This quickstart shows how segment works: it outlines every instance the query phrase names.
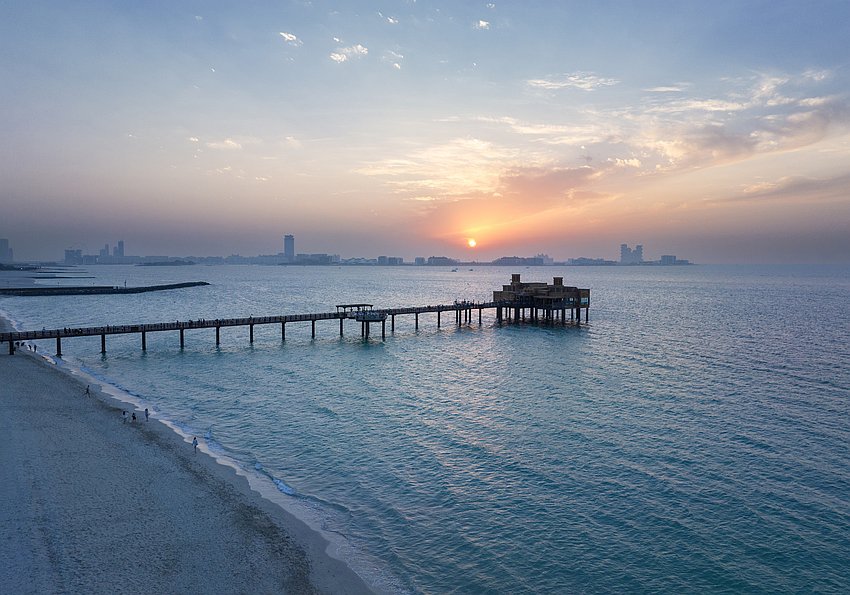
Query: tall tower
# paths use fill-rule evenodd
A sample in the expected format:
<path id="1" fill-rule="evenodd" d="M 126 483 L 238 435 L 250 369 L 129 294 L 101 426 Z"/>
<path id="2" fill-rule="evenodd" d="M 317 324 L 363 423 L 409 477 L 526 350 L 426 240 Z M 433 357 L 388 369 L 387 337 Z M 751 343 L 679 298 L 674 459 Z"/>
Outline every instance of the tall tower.
<path id="1" fill-rule="evenodd" d="M 634 262 L 639 264 L 643 262 L 643 245 L 636 245 L 633 254 Z"/>
<path id="2" fill-rule="evenodd" d="M 12 250 L 10 246 L 9 240 L 5 238 L 0 238 L 0 262 L 12 262 Z"/>
<path id="3" fill-rule="evenodd" d="M 295 262 L 295 241 L 293 235 L 284 235 L 284 257 L 287 262 Z"/>

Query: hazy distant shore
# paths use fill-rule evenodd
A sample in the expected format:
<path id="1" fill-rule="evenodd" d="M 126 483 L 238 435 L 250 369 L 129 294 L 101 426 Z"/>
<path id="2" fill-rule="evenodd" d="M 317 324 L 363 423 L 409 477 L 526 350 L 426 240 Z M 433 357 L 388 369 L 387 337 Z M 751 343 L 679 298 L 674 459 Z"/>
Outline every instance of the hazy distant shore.
<path id="1" fill-rule="evenodd" d="M 81 381 L 23 350 L 14 356 L 0 354 L 0 496 L 0 560 L 0 592 L 176 592 L 357 593 L 369 591 L 353 570 L 325 553 L 326 542 L 301 522 L 249 489 L 247 480 L 199 451 L 153 417 L 147 422 L 143 411 L 135 411 L 138 420 L 122 422 L 122 406 L 130 417 L 132 409 L 99 392 L 94 385 L 89 398 Z M 0 330 L 10 329 L 7 321 L 0 318 Z"/>

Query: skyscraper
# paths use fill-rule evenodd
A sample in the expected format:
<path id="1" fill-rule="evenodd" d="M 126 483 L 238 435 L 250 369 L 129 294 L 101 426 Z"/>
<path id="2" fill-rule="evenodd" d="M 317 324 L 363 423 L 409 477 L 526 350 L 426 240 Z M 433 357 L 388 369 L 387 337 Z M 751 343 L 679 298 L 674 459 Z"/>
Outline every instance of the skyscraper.
<path id="1" fill-rule="evenodd" d="M 639 264 L 643 262 L 643 245 L 636 245 L 634 249 L 632 249 L 626 244 L 621 244 L 620 249 L 620 264 Z"/>
<path id="2" fill-rule="evenodd" d="M 293 235 L 284 235 L 284 257 L 286 261 L 291 263 L 295 261 L 295 241 Z"/>
<path id="3" fill-rule="evenodd" d="M 13 253 L 8 239 L 4 238 L 0 238 L 0 262 L 5 263 L 12 262 L 13 258 Z"/>

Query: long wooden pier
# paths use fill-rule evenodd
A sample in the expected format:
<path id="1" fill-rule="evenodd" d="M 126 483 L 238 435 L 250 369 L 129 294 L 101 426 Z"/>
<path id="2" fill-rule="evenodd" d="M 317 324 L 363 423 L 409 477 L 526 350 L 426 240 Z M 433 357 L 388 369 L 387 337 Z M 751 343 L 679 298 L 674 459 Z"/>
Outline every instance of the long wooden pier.
<path id="1" fill-rule="evenodd" d="M 368 340 L 371 324 L 381 323 L 381 338 L 386 339 L 386 319 L 390 318 L 391 332 L 395 332 L 396 316 L 411 315 L 415 316 L 415 329 L 419 330 L 419 315 L 429 313 L 437 313 L 437 328 L 441 327 L 442 313 L 454 312 L 456 325 L 471 324 L 476 310 L 478 314 L 478 324 L 482 325 L 482 311 L 494 310 L 498 325 L 506 321 L 553 325 L 567 325 L 567 311 L 570 311 L 570 323 L 580 327 L 582 308 L 585 312 L 585 323 L 589 319 L 590 290 L 563 285 L 563 277 L 555 277 L 552 285 L 538 282 L 530 283 L 521 282 L 519 274 L 512 274 L 511 283 L 493 292 L 493 300 L 488 302 L 456 301 L 452 304 L 383 309 L 375 310 L 372 304 L 341 304 L 336 306 L 336 312 L 210 320 L 204 319 L 158 323 L 89 327 L 83 327 L 0 333 L 0 343 L 8 341 L 10 355 L 15 353 L 16 344 L 29 340 L 56 339 L 56 356 L 62 356 L 62 338 L 101 336 L 101 353 L 106 353 L 106 335 L 129 334 L 140 334 L 142 351 L 147 349 L 147 334 L 153 332 L 178 331 L 180 348 L 185 347 L 185 330 L 215 329 L 216 346 L 221 344 L 221 328 L 247 326 L 249 330 L 249 342 L 254 343 L 254 326 L 280 324 L 282 342 L 286 340 L 286 327 L 287 323 L 310 322 L 312 339 L 316 338 L 316 322 L 328 320 L 338 320 L 340 337 L 344 332 L 344 321 L 350 319 L 361 323 L 361 336 Z"/>
<path id="2" fill-rule="evenodd" d="M 454 313 L 456 326 L 471 324 L 477 311 L 478 324 L 482 325 L 482 311 L 494 309 L 497 322 L 527 322 L 567 325 L 566 311 L 570 309 L 570 324 L 581 325 L 581 310 L 585 309 L 585 322 L 588 318 L 589 304 L 560 308 L 560 314 L 550 306 L 541 317 L 541 312 L 530 304 L 521 306 L 506 301 L 476 302 L 459 301 L 451 304 L 382 309 L 375 310 L 368 304 L 339 305 L 336 312 L 332 312 L 225 319 L 203 319 L 171 322 L 49 329 L 0 333 L 0 343 L 9 342 L 9 354 L 15 354 L 16 344 L 25 341 L 55 339 L 56 355 L 62 357 L 62 339 L 81 337 L 101 336 L 101 353 L 106 353 L 106 339 L 107 335 L 136 334 L 140 336 L 142 350 L 147 350 L 147 333 L 174 331 L 179 332 L 179 343 L 181 350 L 185 345 L 186 330 L 215 329 L 215 344 L 220 345 L 222 328 L 248 326 L 250 343 L 254 342 L 254 327 L 258 325 L 280 325 L 282 342 L 286 340 L 286 324 L 311 322 L 311 337 L 316 338 L 316 323 L 320 321 L 339 320 L 339 335 L 343 337 L 345 320 L 354 320 L 361 323 L 361 336 L 368 339 L 371 324 L 381 323 L 381 338 L 386 339 L 386 322 L 389 317 L 391 332 L 395 333 L 395 320 L 397 316 L 414 315 L 415 330 L 419 330 L 419 318 L 421 314 L 437 313 L 437 328 L 441 327 L 443 314 L 449 312 Z"/>

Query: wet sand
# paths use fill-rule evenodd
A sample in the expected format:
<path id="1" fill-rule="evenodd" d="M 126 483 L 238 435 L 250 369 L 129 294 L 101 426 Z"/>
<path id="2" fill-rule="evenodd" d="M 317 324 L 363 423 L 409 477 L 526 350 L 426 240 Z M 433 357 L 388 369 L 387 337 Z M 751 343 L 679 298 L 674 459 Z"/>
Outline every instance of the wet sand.
<path id="1" fill-rule="evenodd" d="M 0 508 L 0 593 L 89 592 L 284 593 L 364 593 L 369 591 L 353 570 L 324 553 L 327 543 L 300 521 L 250 490 L 247 480 L 199 451 L 153 417 L 147 423 L 141 411 L 136 422 L 122 423 L 122 405 L 99 393 L 88 398 L 80 381 L 23 349 L 11 357 L 6 349 L 0 351 Z"/>

